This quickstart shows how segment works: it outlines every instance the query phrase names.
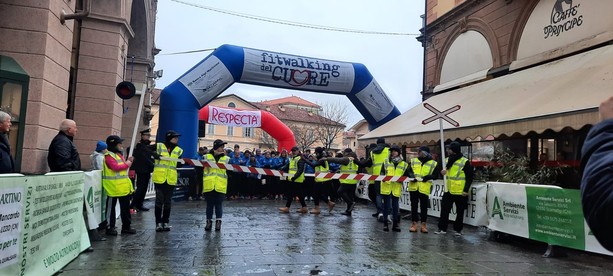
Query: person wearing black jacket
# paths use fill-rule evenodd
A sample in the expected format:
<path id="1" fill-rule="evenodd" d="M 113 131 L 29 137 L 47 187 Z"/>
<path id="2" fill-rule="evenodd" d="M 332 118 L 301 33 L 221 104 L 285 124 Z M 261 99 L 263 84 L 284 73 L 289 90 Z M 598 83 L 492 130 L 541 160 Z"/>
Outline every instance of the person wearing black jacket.
<path id="1" fill-rule="evenodd" d="M 328 210 L 330 214 L 335 206 L 335 203 L 328 199 L 330 191 L 332 187 L 332 182 L 330 179 L 318 178 L 313 178 L 313 187 L 312 194 L 314 202 L 314 208 L 309 212 L 312 214 L 320 214 L 320 201 L 322 201 L 328 205 Z M 315 172 L 327 173 L 330 172 L 330 168 L 329 163 L 325 158 L 327 156 L 325 152 L 323 147 L 315 147 L 315 155 L 316 161 L 314 162 L 305 158 L 302 159 L 310 166 L 315 169 Z"/>
<path id="2" fill-rule="evenodd" d="M 151 147 L 150 134 L 150 129 L 147 129 L 140 132 L 141 136 L 140 142 L 136 144 L 133 154 L 134 162 L 131 168 L 136 172 L 136 190 L 132 201 L 131 208 L 141 211 L 149 211 L 149 208 L 143 207 L 144 200 L 149 184 L 154 167 L 154 161 L 157 155 L 154 148 Z"/>
<path id="3" fill-rule="evenodd" d="M 9 144 L 7 136 L 10 131 L 11 123 L 11 117 L 7 112 L 0 111 L 0 173 L 15 173 L 15 166 L 13 157 L 11 155 L 10 144 Z"/>
<path id="4" fill-rule="evenodd" d="M 599 111 L 600 117 L 602 121 L 592 127 L 587 136 L 582 149 L 581 166 L 582 171 L 581 192 L 583 212 L 588 225 L 595 237 L 602 246 L 607 249 L 613 251 L 613 96 L 601 103 Z"/>
<path id="5" fill-rule="evenodd" d="M 327 158 L 326 160 L 331 163 L 336 163 L 341 165 L 341 173 L 345 173 L 356 174 L 359 168 L 362 168 L 366 162 L 366 160 L 359 160 L 354 152 L 349 148 L 345 148 L 343 157 L 335 158 Z M 338 192 L 339 196 L 346 202 L 347 206 L 344 212 L 341 213 L 342 215 L 351 216 L 356 203 L 355 202 L 355 193 L 357 186 L 358 180 L 340 180 L 340 186 Z M 345 168 L 348 171 L 344 171 Z"/>
<path id="6" fill-rule="evenodd" d="M 456 206 L 456 218 L 453 227 L 455 231 L 454 236 L 462 236 L 461 232 L 463 228 L 464 211 L 467 207 L 469 190 L 474 178 L 474 170 L 469 160 L 466 159 L 461 152 L 461 144 L 455 141 L 446 146 L 446 151 L 448 155 L 445 169 L 441 170 L 441 175 L 448 177 L 445 190 L 441 202 L 441 212 L 438 224 L 438 230 L 433 233 L 438 234 L 446 234 L 449 220 L 449 214 L 454 203 Z"/>
<path id="7" fill-rule="evenodd" d="M 280 170 L 288 172 L 294 175 L 289 180 L 287 190 L 287 199 L 285 207 L 278 208 L 281 213 L 289 213 L 291 205 L 295 197 L 298 196 L 300 201 L 301 207 L 298 211 L 300 213 L 307 213 L 308 211 L 304 197 L 304 190 L 303 186 L 304 176 L 304 171 L 306 163 L 303 158 L 299 148 L 294 146 L 291 150 L 292 155 L 289 163 Z"/>
<path id="8" fill-rule="evenodd" d="M 418 150 L 418 157 L 411 159 L 409 170 L 413 178 L 409 184 L 408 189 L 410 197 L 411 211 L 412 224 L 409 230 L 411 232 L 417 232 L 418 224 L 421 220 L 421 226 L 420 231 L 423 233 L 428 233 L 426 222 L 428 217 L 429 197 L 431 193 L 432 180 L 435 180 L 440 173 L 440 167 L 436 161 L 432 159 L 429 148 L 426 146 L 421 146 Z M 418 207 L 422 211 L 418 214 Z"/>
<path id="9" fill-rule="evenodd" d="M 47 159 L 49 168 L 51 172 L 74 171 L 81 171 L 81 163 L 78 151 L 73 141 L 73 137 L 77 134 L 77 126 L 75 121 L 68 119 L 64 119 L 61 123 L 59 132 L 50 143 Z"/>

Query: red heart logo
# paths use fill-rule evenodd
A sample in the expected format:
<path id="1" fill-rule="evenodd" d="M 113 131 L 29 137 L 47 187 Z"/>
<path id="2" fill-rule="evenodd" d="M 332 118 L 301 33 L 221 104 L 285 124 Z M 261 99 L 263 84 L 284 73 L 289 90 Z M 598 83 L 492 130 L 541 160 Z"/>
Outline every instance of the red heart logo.
<path id="1" fill-rule="evenodd" d="M 310 79 L 310 71 L 308 70 L 302 70 L 304 71 L 293 70 L 292 68 L 291 79 L 292 82 L 289 82 L 290 85 L 295 86 L 301 86 L 308 82 Z"/>

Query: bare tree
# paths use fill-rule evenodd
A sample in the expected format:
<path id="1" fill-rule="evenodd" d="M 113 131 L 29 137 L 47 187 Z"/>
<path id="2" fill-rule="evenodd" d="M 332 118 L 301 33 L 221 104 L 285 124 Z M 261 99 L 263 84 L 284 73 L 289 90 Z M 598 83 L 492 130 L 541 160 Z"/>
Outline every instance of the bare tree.
<path id="1" fill-rule="evenodd" d="M 304 151 L 304 150 L 309 148 L 318 141 L 316 134 L 316 126 L 312 124 L 299 124 L 290 122 L 286 122 L 289 128 L 293 131 L 295 140 L 297 145 L 300 149 Z"/>
<path id="2" fill-rule="evenodd" d="M 277 149 L 278 147 L 278 143 L 276 139 L 271 136 L 265 131 L 261 129 L 259 130 L 260 142 L 260 147 L 262 148 L 266 148 Z"/>
<path id="3" fill-rule="evenodd" d="M 342 136 L 348 117 L 348 113 L 346 105 L 345 105 L 340 102 L 334 103 L 324 103 L 316 126 L 316 131 L 319 141 L 323 144 L 326 149 L 330 149 L 335 140 L 340 136 Z"/>

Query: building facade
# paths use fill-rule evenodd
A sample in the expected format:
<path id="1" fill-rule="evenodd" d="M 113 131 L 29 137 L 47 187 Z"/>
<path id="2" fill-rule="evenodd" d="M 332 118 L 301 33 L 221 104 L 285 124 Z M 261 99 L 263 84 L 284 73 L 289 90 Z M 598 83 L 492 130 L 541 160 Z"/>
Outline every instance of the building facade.
<path id="1" fill-rule="evenodd" d="M 613 60 L 613 18 L 606 14 L 613 6 L 613 0 L 595 1 L 580 0 L 568 1 L 550 0 L 530 1 L 526 0 L 500 1 L 427 1 L 425 27 L 419 40 L 425 48 L 423 100 L 442 111 L 458 104 L 462 109 L 449 115 L 461 124 L 458 128 L 445 123 L 445 141 L 455 140 L 463 143 L 467 154 L 476 161 L 489 160 L 494 144 L 500 143 L 515 152 L 529 157 L 531 168 L 541 165 L 571 168 L 561 184 L 567 187 L 578 187 L 578 169 L 581 147 L 590 126 L 598 121 L 598 105 L 611 95 Z M 389 137 L 388 141 L 407 146 L 432 145 L 434 149 L 440 140 L 438 124 L 421 125 L 421 119 L 407 124 L 408 117 L 425 119 L 433 114 L 419 105 L 387 124 L 364 136 L 363 140 L 372 140 L 379 136 Z"/>
<path id="2" fill-rule="evenodd" d="M 131 139 L 140 97 L 149 98 L 148 93 L 153 84 L 154 55 L 158 52 L 153 43 L 157 0 L 116 1 L 104 0 L 15 1 L 1 0 L 0 5 L 0 41 L 0 57 L 20 69 L 27 77 L 26 89 L 14 89 L 15 81 L 8 78 L 0 79 L 2 86 L 2 96 L 1 109 L 11 114 L 14 126 L 9 136 L 20 173 L 42 173 L 48 170 L 46 159 L 49 142 L 57 134 L 60 122 L 67 118 L 75 120 L 79 129 L 74 141 L 79 151 L 84 170 L 90 167 L 89 155 L 94 149 L 97 140 L 104 140 L 108 135 L 115 134 Z M 132 81 L 135 85 L 139 95 L 123 102 L 115 93 L 116 84 L 124 80 Z M 139 120 L 141 128 L 149 124 L 144 120 Z"/>

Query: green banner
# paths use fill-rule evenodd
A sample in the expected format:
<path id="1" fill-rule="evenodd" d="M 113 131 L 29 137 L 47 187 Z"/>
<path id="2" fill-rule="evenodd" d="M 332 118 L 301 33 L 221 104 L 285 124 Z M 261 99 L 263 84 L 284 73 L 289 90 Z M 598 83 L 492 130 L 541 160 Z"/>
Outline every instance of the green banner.
<path id="1" fill-rule="evenodd" d="M 79 255 L 78 254 L 90 246 L 83 216 L 83 196 L 84 174 L 80 172 L 72 172 L 32 176 L 10 177 L 0 177 L 0 233 L 0 275 L 52 275 Z"/>
<path id="2" fill-rule="evenodd" d="M 584 219 L 581 207 L 580 190 L 556 189 L 549 189 L 533 187 L 526 187 L 529 223 L 529 238 L 554 245 L 558 245 L 581 250 L 586 250 L 585 237 Z"/>

